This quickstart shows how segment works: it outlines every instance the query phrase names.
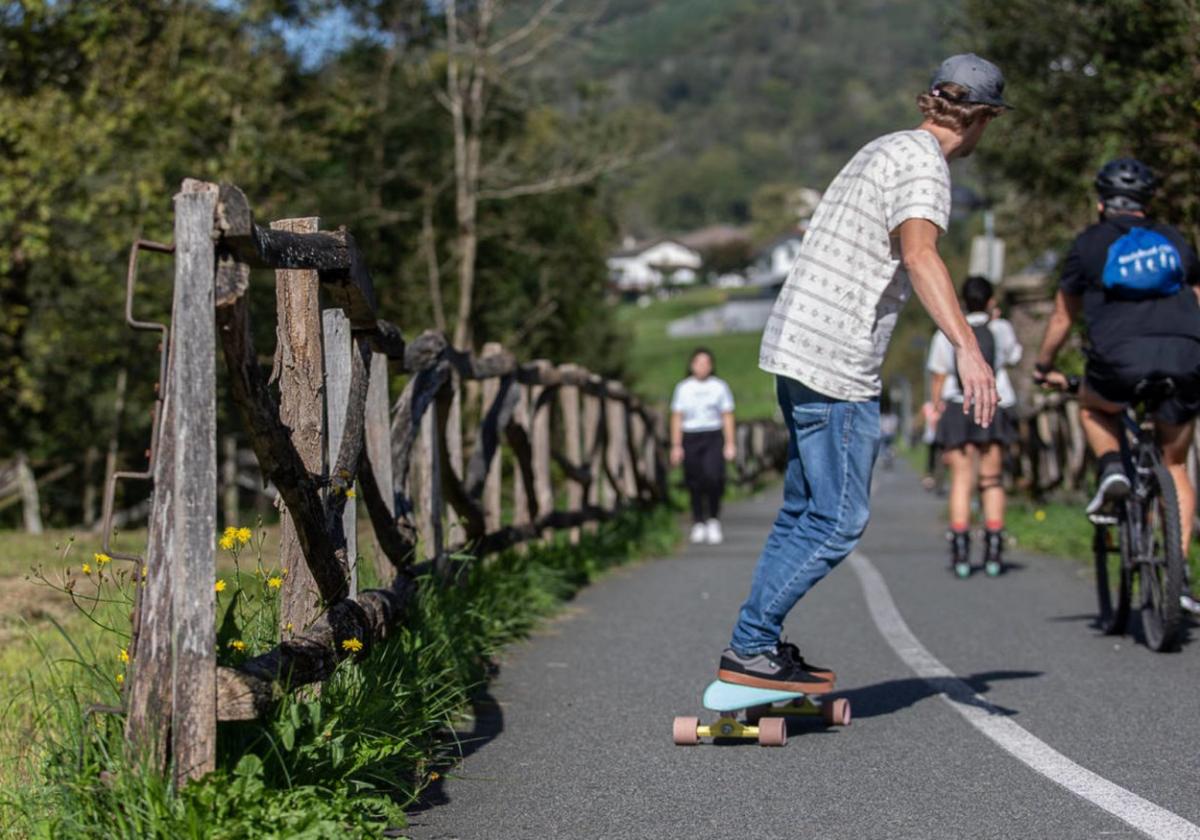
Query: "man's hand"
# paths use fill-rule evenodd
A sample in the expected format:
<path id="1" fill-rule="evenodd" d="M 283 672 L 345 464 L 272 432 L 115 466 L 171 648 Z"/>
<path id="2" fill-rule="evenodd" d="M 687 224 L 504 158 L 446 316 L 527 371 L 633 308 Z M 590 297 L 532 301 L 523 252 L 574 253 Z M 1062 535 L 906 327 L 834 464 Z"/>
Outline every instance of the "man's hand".
<path id="1" fill-rule="evenodd" d="M 964 414 L 973 411 L 976 422 L 984 426 L 990 425 L 996 406 L 997 398 L 994 374 L 980 352 L 972 329 L 960 311 L 954 286 L 947 269 L 937 250 L 938 227 L 926 219 L 913 218 L 901 223 L 896 232 L 899 237 L 904 266 L 908 273 L 914 290 L 936 324 L 954 345 L 959 380 L 964 396 Z"/>
<path id="2" fill-rule="evenodd" d="M 973 411 L 975 422 L 984 427 L 989 426 L 994 416 L 998 400 L 994 374 L 990 366 L 983 357 L 976 343 L 972 341 L 968 345 L 956 350 L 958 380 L 964 396 L 963 405 L 963 412 L 969 414 Z"/>
<path id="3" fill-rule="evenodd" d="M 1035 383 L 1048 390 L 1060 391 L 1064 392 L 1072 390 L 1072 384 L 1068 377 L 1060 371 L 1054 369 L 1043 372 L 1035 370 L 1033 377 Z"/>
<path id="4" fill-rule="evenodd" d="M 724 458 L 727 462 L 731 462 L 735 461 L 737 454 L 737 448 L 735 442 L 725 442 L 723 449 Z"/>
<path id="5" fill-rule="evenodd" d="M 682 445 L 676 444 L 671 447 L 670 454 L 670 462 L 672 466 L 678 466 L 683 462 L 684 456 L 684 451 Z"/>

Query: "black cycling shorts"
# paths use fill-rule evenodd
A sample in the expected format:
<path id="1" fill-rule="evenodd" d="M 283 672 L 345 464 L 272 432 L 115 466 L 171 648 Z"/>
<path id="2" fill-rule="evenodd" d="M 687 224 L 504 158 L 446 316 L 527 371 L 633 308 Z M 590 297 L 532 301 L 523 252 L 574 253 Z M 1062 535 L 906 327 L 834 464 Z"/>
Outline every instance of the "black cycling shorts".
<path id="1" fill-rule="evenodd" d="M 1189 422 L 1200 415 L 1200 341 L 1184 336 L 1153 336 L 1119 344 L 1101 354 L 1094 351 L 1090 352 L 1086 372 L 1086 383 L 1089 389 L 1110 402 L 1125 404 L 1133 402 L 1137 383 L 1150 378 L 1171 377 L 1175 383 L 1174 395 L 1164 401 L 1154 413 L 1155 418 L 1171 424 L 1179 425 Z"/>

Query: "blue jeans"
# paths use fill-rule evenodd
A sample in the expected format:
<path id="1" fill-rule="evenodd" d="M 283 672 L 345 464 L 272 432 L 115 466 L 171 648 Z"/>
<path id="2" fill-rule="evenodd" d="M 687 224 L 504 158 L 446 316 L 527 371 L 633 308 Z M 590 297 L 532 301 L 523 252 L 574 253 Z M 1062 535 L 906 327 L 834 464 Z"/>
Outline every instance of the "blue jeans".
<path id="1" fill-rule="evenodd" d="M 868 523 L 871 472 L 880 446 L 879 401 L 850 402 L 824 396 L 793 379 L 777 377 L 777 395 L 790 435 L 783 502 L 755 569 L 749 597 L 741 608 L 730 646 L 741 655 L 752 655 L 775 647 L 781 636 L 783 621 L 796 602 L 853 550 Z"/>

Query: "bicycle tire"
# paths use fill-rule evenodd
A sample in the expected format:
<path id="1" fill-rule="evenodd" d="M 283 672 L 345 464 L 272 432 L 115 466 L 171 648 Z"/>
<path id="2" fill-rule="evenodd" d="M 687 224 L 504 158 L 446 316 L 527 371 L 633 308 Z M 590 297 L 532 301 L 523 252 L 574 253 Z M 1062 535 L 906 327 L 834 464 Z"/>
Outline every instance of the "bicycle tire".
<path id="1" fill-rule="evenodd" d="M 1110 559 L 1113 553 L 1109 543 L 1112 532 L 1109 526 L 1094 526 L 1093 553 L 1099 610 L 1097 625 L 1105 635 L 1123 635 L 1127 626 L 1131 604 L 1128 556 L 1130 550 L 1126 527 L 1123 522 L 1116 530 L 1118 534 L 1118 563 L 1115 572 L 1110 565 Z"/>
<path id="2" fill-rule="evenodd" d="M 1136 557 L 1141 599 L 1140 608 L 1146 645 L 1156 652 L 1171 650 L 1176 643 L 1182 626 L 1182 610 L 1180 600 L 1184 577 L 1184 560 L 1182 554 L 1179 507 L 1173 479 L 1165 466 L 1158 464 L 1153 467 L 1153 491 L 1146 500 L 1142 512 L 1142 542 Z"/>

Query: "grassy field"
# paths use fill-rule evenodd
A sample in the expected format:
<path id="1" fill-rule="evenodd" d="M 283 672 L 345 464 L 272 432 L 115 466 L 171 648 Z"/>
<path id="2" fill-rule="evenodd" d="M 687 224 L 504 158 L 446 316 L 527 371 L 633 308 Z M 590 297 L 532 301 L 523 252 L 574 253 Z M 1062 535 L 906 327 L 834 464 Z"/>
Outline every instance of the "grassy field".
<path id="1" fill-rule="evenodd" d="M 715 354 L 718 375 L 729 383 L 735 395 L 738 417 L 744 419 L 773 419 L 777 412 L 772 377 L 759 370 L 757 365 L 760 333 L 744 333 L 694 338 L 670 338 L 665 330 L 670 321 L 722 303 L 737 293 L 706 287 L 687 291 L 666 301 L 656 301 L 642 308 L 633 304 L 621 304 L 617 319 L 628 331 L 633 341 L 629 349 L 629 378 L 636 391 L 653 402 L 664 405 L 669 400 L 675 384 L 685 376 L 687 361 L 694 348 L 703 345 Z"/>

